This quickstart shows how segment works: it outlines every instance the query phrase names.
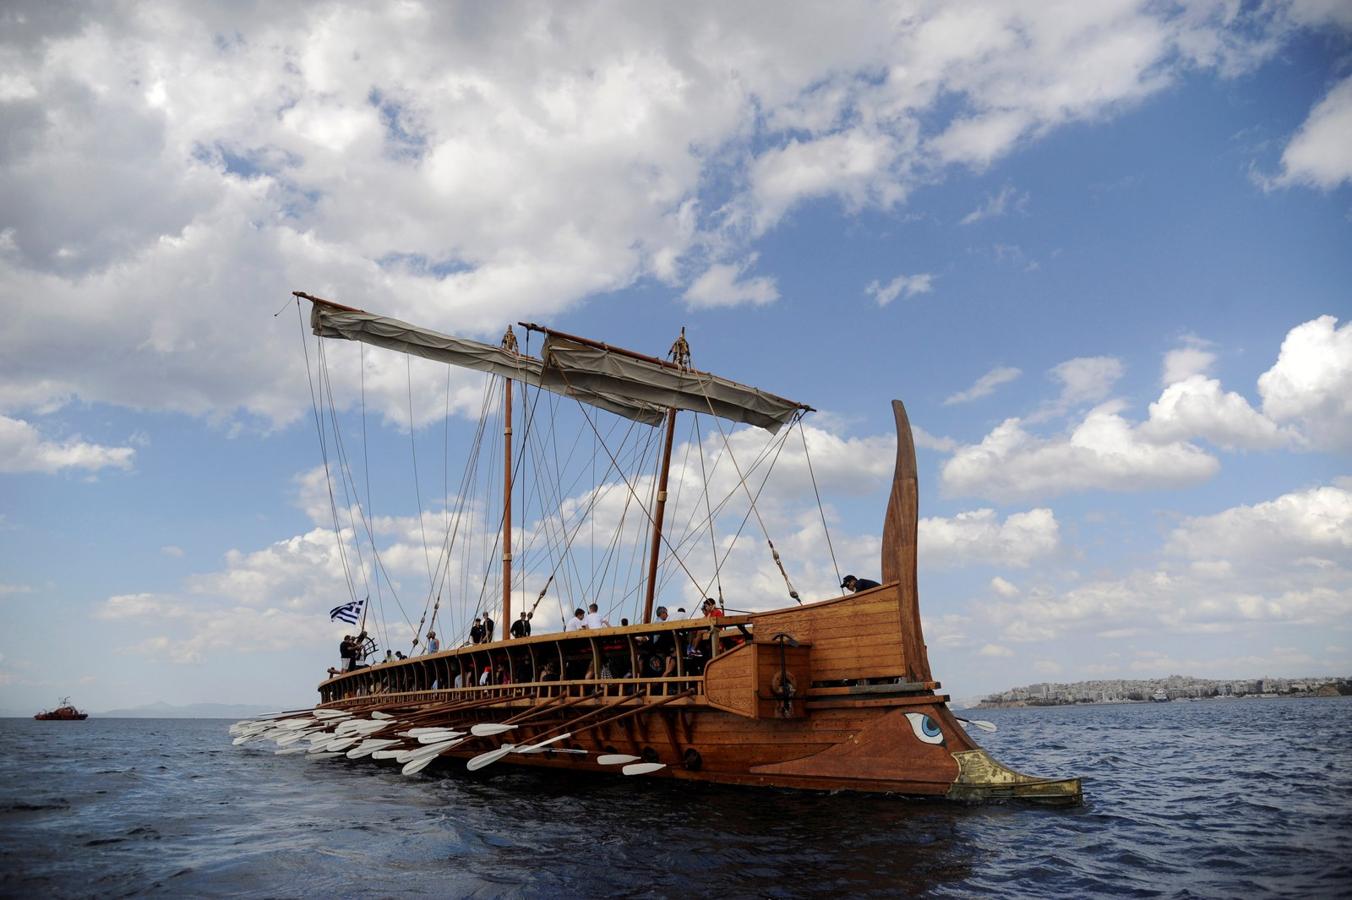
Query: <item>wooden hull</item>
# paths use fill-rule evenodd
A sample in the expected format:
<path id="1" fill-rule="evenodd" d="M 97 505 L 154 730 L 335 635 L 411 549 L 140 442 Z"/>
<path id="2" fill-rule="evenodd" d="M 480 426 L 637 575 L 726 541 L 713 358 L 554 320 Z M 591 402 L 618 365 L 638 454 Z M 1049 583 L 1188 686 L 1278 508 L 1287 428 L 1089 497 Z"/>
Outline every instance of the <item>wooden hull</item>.
<path id="1" fill-rule="evenodd" d="M 364 716 L 374 709 L 424 727 L 439 725 L 465 732 L 475 724 L 521 720 L 509 734 L 468 740 L 444 753 L 442 762 L 466 760 L 509 742 L 522 746 L 566 732 L 573 735 L 542 753 L 506 755 L 498 764 L 617 773 L 620 767 L 597 764 L 603 754 L 625 754 L 666 767 L 650 776 L 739 785 L 816 790 L 879 792 L 966 800 L 1021 799 L 1062 805 L 1081 801 L 1079 779 L 1043 779 L 1020 775 L 996 763 L 976 744 L 950 712 L 936 682 L 909 682 L 899 640 L 898 585 L 891 585 L 816 604 L 743 617 L 604 630 L 582 637 L 554 635 L 470 647 L 340 676 L 320 686 L 328 707 Z M 703 645 L 719 647 L 701 674 L 682 672 L 670 678 L 581 679 L 452 689 L 431 687 L 451 672 L 500 659 L 538 670 L 540 660 L 590 650 L 601 660 L 608 652 L 633 652 L 665 630 L 683 642 L 704 631 L 711 634 Z"/>

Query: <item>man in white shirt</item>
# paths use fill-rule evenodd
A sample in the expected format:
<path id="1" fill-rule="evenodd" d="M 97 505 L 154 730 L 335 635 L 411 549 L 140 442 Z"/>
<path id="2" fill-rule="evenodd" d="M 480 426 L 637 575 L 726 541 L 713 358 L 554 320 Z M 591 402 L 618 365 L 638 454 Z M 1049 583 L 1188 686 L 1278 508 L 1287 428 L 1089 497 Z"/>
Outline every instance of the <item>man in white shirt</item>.
<path id="1" fill-rule="evenodd" d="M 584 619 L 585 613 L 582 608 L 575 609 L 574 617 L 567 621 L 564 630 L 566 632 L 572 632 L 581 630 L 584 626 Z"/>
<path id="2" fill-rule="evenodd" d="M 589 611 L 585 616 L 583 622 L 583 627 L 590 629 L 598 629 L 604 627 L 610 627 L 610 623 L 599 614 L 598 605 L 592 602 L 589 607 Z"/>

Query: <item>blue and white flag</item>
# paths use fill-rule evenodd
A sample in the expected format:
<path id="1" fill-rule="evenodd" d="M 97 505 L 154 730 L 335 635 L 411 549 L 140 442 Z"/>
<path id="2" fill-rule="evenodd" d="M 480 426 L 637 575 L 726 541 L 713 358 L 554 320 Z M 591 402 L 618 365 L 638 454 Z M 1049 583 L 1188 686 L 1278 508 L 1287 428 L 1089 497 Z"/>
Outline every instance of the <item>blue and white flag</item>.
<path id="1" fill-rule="evenodd" d="M 330 611 L 330 617 L 331 621 L 341 620 L 350 624 L 356 624 L 361 616 L 362 608 L 365 602 L 365 597 L 363 600 L 353 601 L 340 606 L 336 607 Z"/>

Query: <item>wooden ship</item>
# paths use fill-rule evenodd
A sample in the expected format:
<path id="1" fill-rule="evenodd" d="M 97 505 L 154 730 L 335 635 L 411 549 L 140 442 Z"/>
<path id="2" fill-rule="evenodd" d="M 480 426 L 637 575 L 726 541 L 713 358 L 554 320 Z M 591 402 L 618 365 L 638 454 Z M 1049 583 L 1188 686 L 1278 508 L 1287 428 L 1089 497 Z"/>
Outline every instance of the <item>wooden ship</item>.
<path id="1" fill-rule="evenodd" d="M 805 603 L 788 586 L 793 606 L 741 614 L 705 607 L 710 616 L 677 620 L 654 617 L 658 556 L 673 545 L 662 536 L 676 410 L 691 410 L 773 430 L 808 411 L 806 406 L 692 369 L 679 340 L 672 360 L 658 359 L 532 325 L 545 338 L 539 359 L 518 352 L 511 340 L 504 347 L 476 344 L 296 292 L 311 303 L 310 329 L 320 337 L 354 340 L 489 372 L 503 379 L 505 412 L 502 595 L 493 599 L 505 626 L 512 621 L 512 495 L 511 384 L 521 382 L 636 421 L 666 425 L 654 501 L 645 521 L 651 533 L 641 621 L 628 625 L 495 639 L 345 671 L 335 671 L 318 686 L 320 702 L 314 709 L 235 724 L 235 743 L 275 739 L 278 752 L 393 762 L 409 774 L 434 766 L 476 769 L 504 765 L 780 788 L 877 792 L 967 801 L 1020 800 L 1064 806 L 1081 802 L 1080 779 L 1025 776 L 997 762 L 973 741 L 932 675 L 921 625 L 917 588 L 918 484 L 912 432 L 901 401 L 892 404 L 897 434 L 895 470 L 884 522 L 879 586 Z"/>
<path id="2" fill-rule="evenodd" d="M 42 711 L 34 716 L 35 720 L 52 721 L 82 721 L 88 718 L 88 713 L 79 710 L 71 704 L 69 697 L 61 699 L 56 708 Z"/>

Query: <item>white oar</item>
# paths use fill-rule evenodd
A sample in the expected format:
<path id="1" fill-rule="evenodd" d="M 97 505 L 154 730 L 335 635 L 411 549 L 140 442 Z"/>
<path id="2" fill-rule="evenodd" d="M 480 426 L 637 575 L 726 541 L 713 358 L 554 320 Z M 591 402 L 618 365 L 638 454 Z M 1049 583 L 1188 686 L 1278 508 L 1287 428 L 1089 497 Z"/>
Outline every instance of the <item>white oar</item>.
<path id="1" fill-rule="evenodd" d="M 470 759 L 467 763 L 467 770 L 472 771 L 477 771 L 500 760 L 515 749 L 515 745 L 505 744 L 498 748 L 478 755 Z"/>
<path id="2" fill-rule="evenodd" d="M 461 740 L 451 740 L 435 744 L 404 751 L 394 757 L 397 762 L 404 763 L 427 756 L 435 757 L 445 750 L 462 742 Z"/>
<path id="3" fill-rule="evenodd" d="M 551 743 L 571 737 L 571 733 L 565 733 L 533 745 L 519 746 L 511 744 L 505 744 L 495 750 L 485 752 L 468 761 L 467 765 L 468 771 L 477 771 L 499 761 L 510 753 L 531 753 L 538 752 Z"/>
<path id="4" fill-rule="evenodd" d="M 626 776 L 646 775 L 660 770 L 666 768 L 665 764 L 657 763 L 632 763 L 624 766 L 621 771 Z"/>
<path id="5" fill-rule="evenodd" d="M 296 743 L 303 739 L 306 735 L 302 732 L 292 732 L 277 739 L 278 746 L 285 746 Z"/>
<path id="6" fill-rule="evenodd" d="M 642 757 L 625 754 L 605 754 L 598 757 L 596 762 L 601 765 L 621 765 L 639 761 Z"/>
<path id="7" fill-rule="evenodd" d="M 427 734 L 436 733 L 449 730 L 449 726 L 438 726 L 434 727 L 421 727 L 408 729 L 404 731 L 396 732 L 401 736 L 415 738 L 420 735 Z"/>
<path id="8" fill-rule="evenodd" d="M 998 729 L 995 723 L 983 720 L 970 720 L 958 717 L 954 717 L 961 723 L 973 726 L 983 731 L 995 733 Z"/>
<path id="9" fill-rule="evenodd" d="M 564 733 L 535 744 L 517 748 L 513 752 L 525 754 L 542 752 L 544 748 L 553 743 L 572 737 L 571 733 Z"/>
<path id="10" fill-rule="evenodd" d="M 396 759 L 406 751 L 402 749 L 382 749 L 374 751 L 370 754 L 373 759 L 381 760 L 386 759 Z"/>
<path id="11" fill-rule="evenodd" d="M 277 755 L 291 755 L 303 753 L 307 753 L 309 748 L 301 747 L 286 747 L 273 752 Z"/>
<path id="12" fill-rule="evenodd" d="M 472 726 L 470 730 L 473 735 L 479 737 L 492 736 L 512 730 L 517 726 L 502 724 L 483 723 Z"/>
<path id="13" fill-rule="evenodd" d="M 398 739 L 384 739 L 380 740 L 366 740 L 347 751 L 347 757 L 351 759 L 361 758 L 372 754 L 378 750 L 401 743 Z"/>
<path id="14" fill-rule="evenodd" d="M 396 718 L 393 715 L 379 711 L 372 711 L 370 715 L 374 718 L 388 720 Z"/>
<path id="15" fill-rule="evenodd" d="M 420 744 L 432 744 L 465 736 L 466 732 L 460 732 L 451 730 L 447 730 L 418 735 L 417 740 Z"/>
<path id="16" fill-rule="evenodd" d="M 314 709 L 311 714 L 318 718 L 324 719 L 343 718 L 351 715 L 347 712 L 342 710 L 332 709 Z"/>

